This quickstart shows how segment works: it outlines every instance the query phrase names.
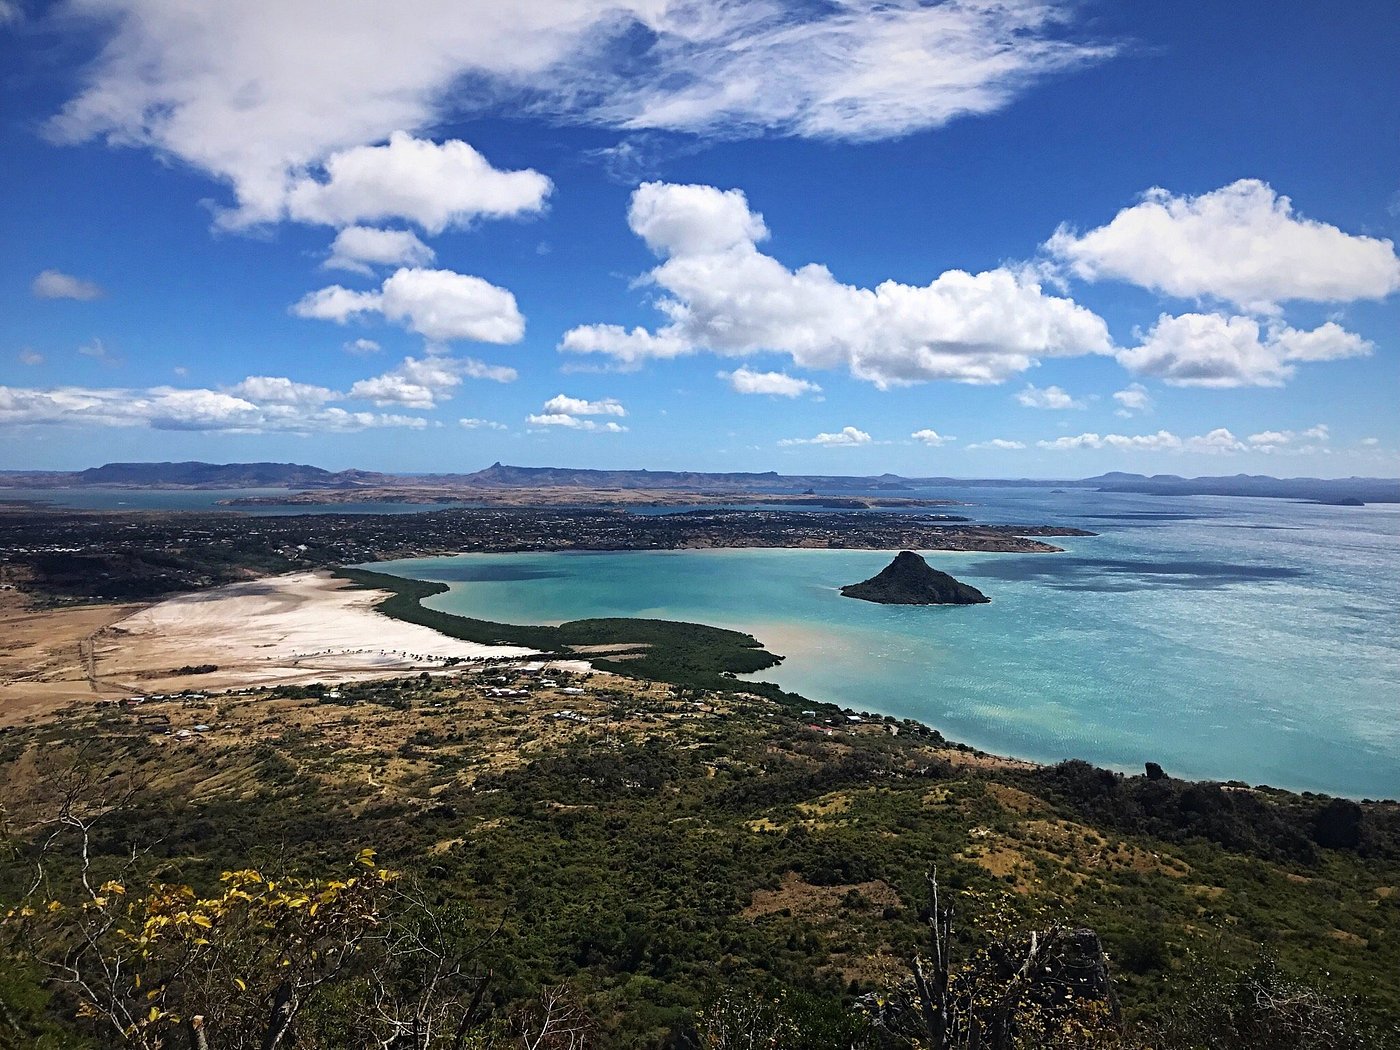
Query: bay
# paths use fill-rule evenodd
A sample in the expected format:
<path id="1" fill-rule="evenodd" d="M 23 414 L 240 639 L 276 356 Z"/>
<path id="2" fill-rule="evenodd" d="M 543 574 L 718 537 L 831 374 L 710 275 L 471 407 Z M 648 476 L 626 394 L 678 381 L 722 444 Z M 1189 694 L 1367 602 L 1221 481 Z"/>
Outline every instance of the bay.
<path id="1" fill-rule="evenodd" d="M 1056 523 L 1094 530 L 1096 537 L 1059 540 L 1063 555 L 926 553 L 931 564 L 973 584 L 993 598 L 990 606 L 929 608 L 881 606 L 840 597 L 838 587 L 872 576 L 894 553 L 841 550 L 756 550 L 478 555 L 378 563 L 376 570 L 447 583 L 451 589 L 426 603 L 444 611 L 514 623 L 555 623 L 592 616 L 644 616 L 699 622 L 749 631 L 786 661 L 756 676 L 820 701 L 923 721 L 951 737 L 991 751 L 1048 762 L 1075 757 L 1131 772 L 1154 760 L 1178 777 L 1230 779 L 1361 797 L 1400 796 L 1400 506 L 1341 508 L 1253 498 L 1148 496 L 1036 489 L 958 489 L 954 495 L 974 504 L 956 511 L 989 523 Z"/>

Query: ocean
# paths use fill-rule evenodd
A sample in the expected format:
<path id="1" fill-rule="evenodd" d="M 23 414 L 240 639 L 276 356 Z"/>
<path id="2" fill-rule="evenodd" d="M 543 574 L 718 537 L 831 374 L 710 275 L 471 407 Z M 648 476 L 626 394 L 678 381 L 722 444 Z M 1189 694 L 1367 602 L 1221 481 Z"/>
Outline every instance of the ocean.
<path id="1" fill-rule="evenodd" d="M 993 752 L 1049 762 L 1075 757 L 1130 772 L 1157 761 L 1171 774 L 1377 798 L 1400 794 L 1400 505 L 1342 508 L 1258 498 L 1162 497 L 1069 490 L 988 488 L 939 493 L 974 503 L 967 508 L 936 508 L 993 523 L 1057 523 L 1096 531 L 1093 538 L 1052 539 L 1067 552 L 1051 555 L 925 553 L 930 563 L 984 590 L 992 604 L 967 607 L 892 607 L 843 598 L 837 590 L 879 572 L 894 552 L 774 550 L 473 555 L 375 564 L 379 571 L 444 582 L 452 589 L 426 603 L 444 611 L 514 623 L 548 623 L 593 616 L 646 616 L 699 622 L 749 631 L 785 661 L 755 676 L 819 701 L 921 721 L 956 739 Z"/>

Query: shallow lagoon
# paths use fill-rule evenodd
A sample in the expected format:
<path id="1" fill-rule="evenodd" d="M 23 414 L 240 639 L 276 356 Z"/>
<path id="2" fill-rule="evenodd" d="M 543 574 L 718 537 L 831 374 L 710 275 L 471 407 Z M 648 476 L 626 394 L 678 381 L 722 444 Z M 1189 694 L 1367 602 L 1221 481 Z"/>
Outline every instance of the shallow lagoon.
<path id="1" fill-rule="evenodd" d="M 1334 508 L 1263 499 L 1210 497 L 1163 498 L 1076 491 L 956 490 L 957 498 L 978 501 L 960 512 L 987 522 L 1052 522 L 1099 531 L 1098 537 L 1055 541 L 1069 550 L 1057 555 L 927 554 L 931 563 L 977 586 L 994 599 L 986 606 L 931 608 L 888 607 L 842 598 L 836 589 L 872 575 L 889 561 L 890 552 L 765 550 L 488 555 L 404 560 L 374 568 L 450 584 L 450 591 L 427 602 L 437 609 L 502 621 L 547 623 L 592 616 L 646 616 L 695 621 L 748 630 L 787 660 L 758 676 L 810 697 L 927 722 L 949 736 L 993 751 L 1049 761 L 1075 756 L 1130 771 L 1153 759 L 1174 775 L 1231 779 L 1369 797 L 1400 796 L 1400 507 Z"/>

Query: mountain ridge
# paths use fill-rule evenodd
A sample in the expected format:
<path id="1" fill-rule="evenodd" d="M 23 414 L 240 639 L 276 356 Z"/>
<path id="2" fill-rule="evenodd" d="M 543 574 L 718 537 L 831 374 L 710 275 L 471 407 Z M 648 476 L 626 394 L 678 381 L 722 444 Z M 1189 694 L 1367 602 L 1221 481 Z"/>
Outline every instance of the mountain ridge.
<path id="1" fill-rule="evenodd" d="M 1341 501 L 1400 503 L 1400 479 L 1371 477 L 1320 478 L 1308 477 L 1281 478 L 1254 474 L 1188 477 L 1171 474 L 1147 475 L 1116 471 L 1082 479 L 907 477 L 887 472 L 875 475 L 786 475 L 775 472 L 720 472 L 515 466 L 497 462 L 475 472 L 408 474 L 352 469 L 333 471 L 307 464 L 262 462 L 218 464 L 187 460 L 183 462 L 114 462 L 77 471 L 0 470 L 0 486 L 39 488 L 97 486 L 200 488 L 239 488 L 348 489 L 365 487 L 658 489 L 809 494 L 904 492 L 937 487 L 1058 487 L 1153 495 L 1206 495 L 1287 498 L 1334 503 Z"/>

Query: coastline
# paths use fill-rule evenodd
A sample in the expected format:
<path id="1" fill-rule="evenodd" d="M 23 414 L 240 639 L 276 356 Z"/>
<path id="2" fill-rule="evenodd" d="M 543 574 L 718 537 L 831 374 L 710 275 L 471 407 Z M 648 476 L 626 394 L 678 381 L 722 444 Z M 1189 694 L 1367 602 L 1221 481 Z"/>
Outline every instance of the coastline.
<path id="1" fill-rule="evenodd" d="M 323 682 L 332 683 L 399 676 L 412 672 L 433 672 L 490 659 L 520 659 L 540 655 L 537 649 L 521 646 L 494 646 L 451 638 L 430 629 L 382 616 L 371 607 L 390 592 L 357 589 L 323 571 L 272 576 L 186 594 L 143 605 L 94 606 L 59 610 L 8 609 L 1 622 L 17 643 L 7 647 L 0 668 L 0 726 L 18 724 L 76 702 L 91 702 L 130 696 Z"/>

